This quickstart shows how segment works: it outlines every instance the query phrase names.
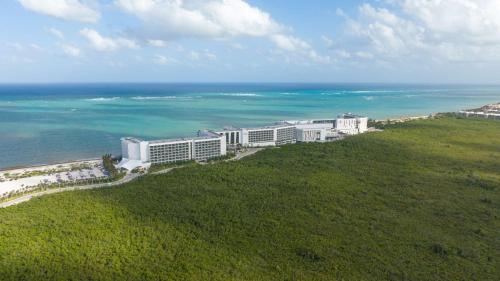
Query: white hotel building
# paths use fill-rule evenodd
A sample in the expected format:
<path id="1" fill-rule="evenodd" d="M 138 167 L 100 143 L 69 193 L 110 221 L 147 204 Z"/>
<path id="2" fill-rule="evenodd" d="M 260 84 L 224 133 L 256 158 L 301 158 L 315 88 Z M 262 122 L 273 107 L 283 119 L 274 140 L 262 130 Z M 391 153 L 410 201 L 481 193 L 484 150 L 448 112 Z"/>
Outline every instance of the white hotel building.
<path id="1" fill-rule="evenodd" d="M 335 124 L 335 129 L 340 132 L 349 135 L 353 135 L 363 133 L 368 130 L 368 118 L 356 115 L 349 113 L 345 113 L 347 114 L 342 114 L 337 117 Z"/>
<path id="2" fill-rule="evenodd" d="M 269 126 L 257 128 L 244 128 L 240 129 L 230 128 L 224 130 L 217 133 L 225 137 L 227 145 L 233 147 L 237 146 L 248 147 L 254 147 L 277 146 L 287 144 L 291 144 L 296 142 L 295 131 L 295 126 L 290 124 L 281 124 L 279 125 Z"/>
<path id="3" fill-rule="evenodd" d="M 140 140 L 135 138 L 121 138 L 122 152 L 122 160 L 118 166 L 126 169 L 131 170 L 137 167 L 148 167 L 152 164 L 158 164 L 192 160 L 201 161 L 205 161 L 209 159 L 226 155 L 226 144 L 225 137 L 208 131 L 199 132 L 199 137 L 191 138 L 173 139 L 149 141 Z"/>
<path id="4" fill-rule="evenodd" d="M 336 119 L 327 119 L 305 120 L 284 121 L 285 124 L 295 125 L 296 131 L 296 140 L 299 142 L 320 142 L 331 141 L 339 139 L 346 135 L 353 135 L 366 132 L 368 128 L 368 118 L 350 114 L 342 114 Z"/>
<path id="5" fill-rule="evenodd" d="M 299 142 L 325 142 L 343 138 L 344 135 L 352 135 L 367 132 L 368 118 L 350 114 L 342 114 L 336 119 L 327 119 L 292 121 L 283 121 L 276 125 L 256 128 L 229 128 L 216 132 L 206 130 L 198 132 L 198 136 L 194 138 L 172 139 L 164 140 L 146 141 L 133 138 L 122 138 L 122 160 L 118 167 L 131 170 L 137 167 L 148 167 L 152 164 L 170 163 L 189 160 L 204 161 L 226 155 L 228 148 L 245 147 L 256 147 L 277 146 Z"/>

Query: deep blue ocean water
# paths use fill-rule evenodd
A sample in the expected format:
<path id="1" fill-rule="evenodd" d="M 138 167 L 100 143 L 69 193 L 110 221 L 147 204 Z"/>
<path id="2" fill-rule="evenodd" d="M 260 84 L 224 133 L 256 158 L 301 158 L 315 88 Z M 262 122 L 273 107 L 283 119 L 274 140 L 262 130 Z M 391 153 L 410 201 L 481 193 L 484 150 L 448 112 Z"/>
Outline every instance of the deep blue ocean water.
<path id="1" fill-rule="evenodd" d="M 219 129 L 225 126 L 250 126 L 263 125 L 287 119 L 331 118 L 342 112 L 351 112 L 377 119 L 413 115 L 423 115 L 438 112 L 454 111 L 500 101 L 500 86 L 401 85 L 353 84 L 34 84 L 30 85 L 0 85 L 0 168 L 28 165 L 52 163 L 98 157 L 105 153 L 120 154 L 120 136 L 134 136 L 149 139 L 196 135 L 197 130 L 206 128 Z"/>

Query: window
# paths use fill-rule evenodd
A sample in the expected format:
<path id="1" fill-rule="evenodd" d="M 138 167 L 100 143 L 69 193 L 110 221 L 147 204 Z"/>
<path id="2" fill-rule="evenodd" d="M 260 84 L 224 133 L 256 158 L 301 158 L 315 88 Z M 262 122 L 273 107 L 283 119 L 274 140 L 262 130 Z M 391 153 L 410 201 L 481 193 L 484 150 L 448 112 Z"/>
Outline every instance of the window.
<path id="1" fill-rule="evenodd" d="M 250 143 L 269 142 L 273 142 L 274 140 L 274 130 L 270 129 L 272 130 L 263 130 L 253 131 L 249 131 L 249 141 Z"/>
<path id="2" fill-rule="evenodd" d="M 221 156 L 221 145 L 220 140 L 216 139 L 218 140 L 208 140 L 198 141 L 194 143 L 194 158 L 197 160 L 205 160 Z"/>
<path id="3" fill-rule="evenodd" d="M 190 143 L 185 142 L 183 143 L 169 143 L 150 146 L 150 162 L 154 164 L 157 163 L 166 163 L 187 160 L 191 159 L 190 150 Z"/>

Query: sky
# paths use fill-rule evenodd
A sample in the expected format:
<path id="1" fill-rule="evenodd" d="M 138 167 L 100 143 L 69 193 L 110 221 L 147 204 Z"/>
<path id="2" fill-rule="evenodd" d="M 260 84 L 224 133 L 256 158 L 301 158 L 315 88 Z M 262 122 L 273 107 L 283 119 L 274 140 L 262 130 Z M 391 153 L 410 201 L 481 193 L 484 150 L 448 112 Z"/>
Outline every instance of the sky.
<path id="1" fill-rule="evenodd" d="M 500 0 L 378 0 L 374 1 L 296 0 L 38 0 L 2 0 L 0 4 L 0 83 L 105 82 L 282 82 L 451 83 L 500 84 Z"/>

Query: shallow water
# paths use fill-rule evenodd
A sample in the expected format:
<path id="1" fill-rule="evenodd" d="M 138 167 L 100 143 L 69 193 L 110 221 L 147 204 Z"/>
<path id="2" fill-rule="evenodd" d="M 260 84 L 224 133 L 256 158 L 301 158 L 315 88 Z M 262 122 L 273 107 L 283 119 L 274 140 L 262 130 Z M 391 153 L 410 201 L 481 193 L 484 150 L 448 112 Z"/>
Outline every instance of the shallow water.
<path id="1" fill-rule="evenodd" d="M 22 165 L 44 164 L 97 157 L 105 153 L 120 154 L 119 138 L 123 136 L 134 136 L 148 139 L 189 136 L 204 128 L 219 129 L 225 126 L 250 126 L 263 125 L 286 119 L 331 118 L 342 112 L 352 112 L 375 118 L 395 117 L 405 115 L 423 115 L 436 112 L 454 111 L 500 101 L 500 86 L 395 85 L 347 84 L 134 84 L 53 84 L 35 85 L 0 85 L 0 168 Z"/>

